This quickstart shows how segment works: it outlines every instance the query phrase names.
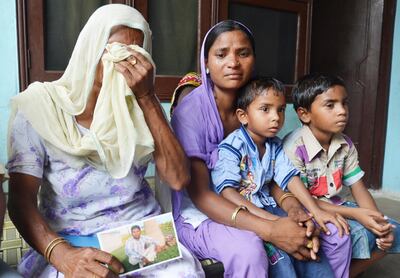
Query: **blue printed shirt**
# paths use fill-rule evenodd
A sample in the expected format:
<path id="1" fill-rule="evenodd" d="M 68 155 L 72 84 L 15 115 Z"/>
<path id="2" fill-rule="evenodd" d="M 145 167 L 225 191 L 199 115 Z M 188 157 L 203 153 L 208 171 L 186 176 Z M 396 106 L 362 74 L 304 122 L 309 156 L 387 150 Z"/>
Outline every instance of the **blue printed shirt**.
<path id="1" fill-rule="evenodd" d="M 233 187 L 242 195 L 258 207 L 276 206 L 276 202 L 270 194 L 269 184 L 273 180 L 285 191 L 288 183 L 292 177 L 299 174 L 299 172 L 284 153 L 281 140 L 277 137 L 267 138 L 265 144 L 266 150 L 260 162 L 257 146 L 243 126 L 233 132 L 218 145 L 218 160 L 211 174 L 214 189 L 217 193 L 221 193 L 226 187 Z"/>

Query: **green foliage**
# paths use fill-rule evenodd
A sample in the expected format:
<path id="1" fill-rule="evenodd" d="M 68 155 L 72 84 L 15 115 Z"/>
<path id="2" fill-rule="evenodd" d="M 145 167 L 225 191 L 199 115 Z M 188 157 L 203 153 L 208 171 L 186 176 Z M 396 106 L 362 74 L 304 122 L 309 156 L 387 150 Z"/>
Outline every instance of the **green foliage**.
<path id="1" fill-rule="evenodd" d="M 169 222 L 162 223 L 160 224 L 160 228 L 164 235 L 173 235 L 174 233 L 173 225 L 172 221 L 167 221 Z"/>
<path id="2" fill-rule="evenodd" d="M 162 251 L 158 253 L 154 263 L 162 262 L 163 261 L 178 257 L 179 255 L 179 253 L 178 246 L 176 245 L 169 247 L 165 250 Z"/>

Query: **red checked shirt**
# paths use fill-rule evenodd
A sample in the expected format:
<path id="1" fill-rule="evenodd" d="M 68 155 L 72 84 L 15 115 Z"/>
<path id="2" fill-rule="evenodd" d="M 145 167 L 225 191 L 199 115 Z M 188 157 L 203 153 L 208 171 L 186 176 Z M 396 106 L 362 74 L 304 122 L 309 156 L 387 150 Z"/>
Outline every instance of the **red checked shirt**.
<path id="1" fill-rule="evenodd" d="M 294 165 L 300 172 L 301 179 L 311 194 L 315 197 L 333 202 L 333 203 L 340 204 L 344 202 L 350 191 L 344 188 L 343 185 L 349 187 L 363 177 L 364 173 L 359 166 L 357 150 L 349 137 L 343 134 L 338 134 L 334 135 L 327 151 L 322 147 L 311 131 L 308 126 L 304 125 L 288 135 L 284 140 L 284 149 L 287 155 Z"/>

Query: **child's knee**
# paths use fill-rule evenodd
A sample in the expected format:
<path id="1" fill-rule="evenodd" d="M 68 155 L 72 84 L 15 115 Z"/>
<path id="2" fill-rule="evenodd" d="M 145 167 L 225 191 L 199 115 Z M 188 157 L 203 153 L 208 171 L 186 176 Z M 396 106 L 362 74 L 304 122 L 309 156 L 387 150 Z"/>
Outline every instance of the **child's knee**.
<path id="1" fill-rule="evenodd" d="M 322 236 L 323 240 L 334 246 L 336 246 L 336 250 L 338 248 L 346 248 L 351 249 L 351 237 L 343 232 L 342 236 L 339 235 L 339 231 L 337 227 L 334 224 L 328 223 L 327 226 L 331 233 L 330 235 L 324 235 Z"/>

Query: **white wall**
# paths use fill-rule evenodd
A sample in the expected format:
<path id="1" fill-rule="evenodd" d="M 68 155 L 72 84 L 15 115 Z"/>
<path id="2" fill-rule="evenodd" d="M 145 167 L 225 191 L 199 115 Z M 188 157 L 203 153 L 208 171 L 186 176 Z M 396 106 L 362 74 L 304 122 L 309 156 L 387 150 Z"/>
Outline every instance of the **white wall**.
<path id="1" fill-rule="evenodd" d="M 400 164 L 400 114 L 399 110 L 400 104 L 400 3 L 398 3 L 396 12 L 393 50 L 391 75 L 388 116 L 388 122 L 386 136 L 385 154 L 382 185 L 382 190 L 388 192 L 393 192 L 400 197 L 400 172 L 398 167 Z"/>
<path id="2" fill-rule="evenodd" d="M 9 109 L 8 110 L 9 99 L 19 91 L 18 70 L 17 38 L 16 21 L 16 12 L 15 1 L 0 1 L 0 25 L 2 30 L 0 40 L 0 117 L 0 163 L 5 164 L 7 159 L 6 150 L 6 142 L 8 121 Z"/>

